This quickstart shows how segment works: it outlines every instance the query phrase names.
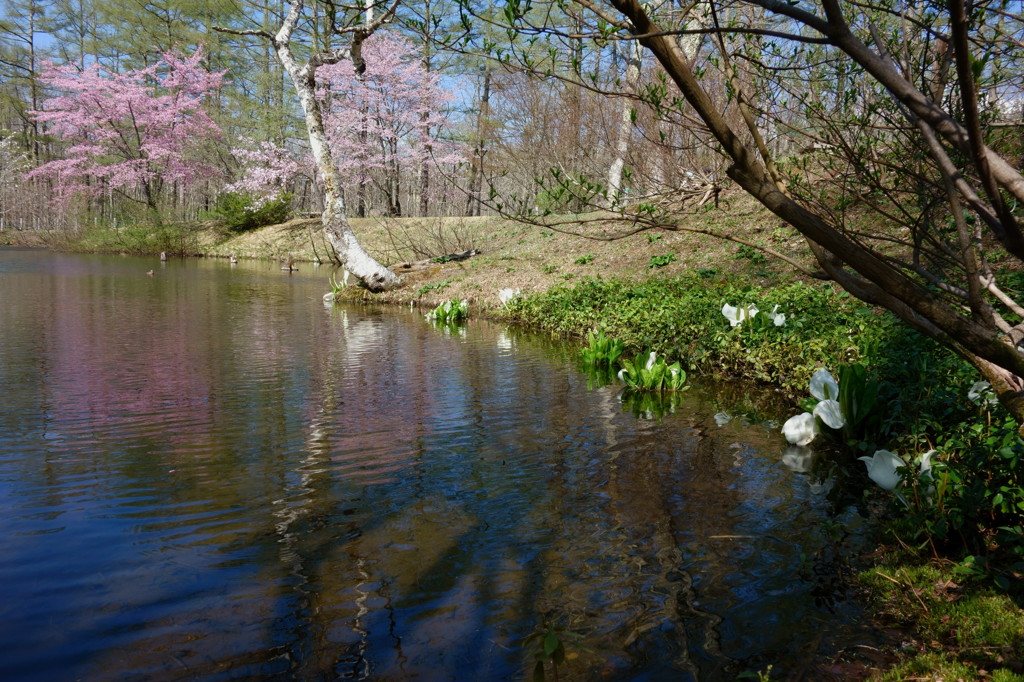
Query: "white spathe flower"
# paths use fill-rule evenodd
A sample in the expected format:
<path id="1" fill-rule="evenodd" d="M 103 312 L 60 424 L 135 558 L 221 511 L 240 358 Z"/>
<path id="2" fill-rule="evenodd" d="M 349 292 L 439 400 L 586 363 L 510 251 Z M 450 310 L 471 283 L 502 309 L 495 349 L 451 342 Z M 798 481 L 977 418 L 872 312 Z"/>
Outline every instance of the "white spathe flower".
<path id="1" fill-rule="evenodd" d="M 767 314 L 768 316 L 773 322 L 776 327 L 780 327 L 785 325 L 786 319 L 786 315 L 782 313 L 778 313 L 779 306 L 775 305 L 770 313 Z"/>
<path id="2" fill-rule="evenodd" d="M 732 415 L 726 412 L 722 411 L 714 415 L 714 419 L 717 425 L 720 427 L 724 426 L 729 423 L 732 419 Z"/>
<path id="3" fill-rule="evenodd" d="M 969 390 L 968 395 L 968 399 L 972 402 L 979 404 L 983 402 L 990 404 L 997 404 L 998 400 L 991 388 L 990 382 L 984 381 L 980 381 L 973 384 Z"/>
<path id="4" fill-rule="evenodd" d="M 888 450 L 877 450 L 872 457 L 864 456 L 857 459 L 865 462 L 868 472 L 869 478 L 885 490 L 893 491 L 902 481 L 902 477 L 898 470 L 906 464 L 902 459 Z"/>
<path id="5" fill-rule="evenodd" d="M 657 358 L 656 353 L 652 350 L 649 354 L 647 361 L 645 365 L 645 369 L 649 371 L 655 366 Z"/>
<path id="6" fill-rule="evenodd" d="M 841 429 L 845 424 L 845 419 L 842 414 L 840 403 L 835 400 L 821 400 L 815 407 L 813 411 L 813 416 L 820 418 L 826 425 L 833 429 Z"/>
<path id="7" fill-rule="evenodd" d="M 499 300 L 503 305 L 507 305 L 511 301 L 521 295 L 521 289 L 503 288 L 498 291 L 498 296 Z"/>
<path id="8" fill-rule="evenodd" d="M 920 475 L 929 479 L 932 479 L 931 470 L 931 459 L 937 452 L 933 449 L 923 454 L 920 459 Z"/>
<path id="9" fill-rule="evenodd" d="M 935 494 L 935 487 L 932 481 L 934 480 L 931 470 L 931 457 L 936 454 L 936 450 L 932 449 L 923 454 L 920 458 L 920 463 L 919 476 L 921 480 L 929 482 L 924 492 L 929 497 Z"/>
<path id="10" fill-rule="evenodd" d="M 782 432 L 788 442 L 800 446 L 806 446 L 812 441 L 817 433 L 817 426 L 814 415 L 805 412 L 794 416 L 787 420 L 783 425 Z"/>
<path id="11" fill-rule="evenodd" d="M 838 382 L 825 368 L 819 368 L 812 376 L 810 382 L 810 393 L 819 400 L 838 400 L 839 394 Z"/>
<path id="12" fill-rule="evenodd" d="M 729 304 L 724 304 L 722 310 L 722 314 L 729 320 L 731 327 L 739 326 L 744 320 L 751 319 L 758 313 L 757 307 L 752 304 L 745 306 L 736 307 Z"/>
<path id="13" fill-rule="evenodd" d="M 814 416 L 821 418 L 826 425 L 833 429 L 842 428 L 845 424 L 845 419 L 838 401 L 839 393 L 838 381 L 824 368 L 819 368 L 812 376 L 810 382 L 810 393 L 819 400 L 813 411 Z"/>

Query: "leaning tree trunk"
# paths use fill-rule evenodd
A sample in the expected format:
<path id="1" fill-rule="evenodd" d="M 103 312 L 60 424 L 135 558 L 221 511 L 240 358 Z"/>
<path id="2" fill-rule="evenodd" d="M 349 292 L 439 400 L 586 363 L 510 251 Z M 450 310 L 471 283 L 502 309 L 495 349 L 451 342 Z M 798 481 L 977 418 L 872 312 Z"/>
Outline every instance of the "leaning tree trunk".
<path id="1" fill-rule="evenodd" d="M 301 73 L 292 76 L 304 111 L 308 134 L 315 161 L 323 182 L 325 207 L 321 217 L 326 238 L 334 249 L 343 266 L 354 275 L 363 281 L 370 290 L 377 292 L 395 288 L 401 284 L 401 279 L 390 270 L 379 263 L 365 251 L 352 230 L 347 216 L 341 184 L 335 160 L 327 143 L 321 111 L 314 95 L 315 87 L 313 77 L 303 78 Z"/>
<path id="2" fill-rule="evenodd" d="M 297 92 L 303 111 L 312 153 L 324 187 L 324 206 L 322 221 L 325 237 L 334 249 L 342 265 L 365 284 L 372 291 L 378 292 L 399 287 L 402 279 L 378 262 L 365 251 L 354 234 L 348 221 L 340 177 L 335 159 L 327 141 L 322 110 L 315 97 L 317 69 L 321 66 L 336 63 L 346 58 L 351 58 L 356 76 L 366 68 L 361 53 L 362 43 L 394 12 L 395 4 L 378 20 L 368 17 L 367 25 L 337 32 L 352 34 L 351 45 L 347 48 L 315 52 L 301 67 L 296 61 L 290 47 L 290 42 L 303 9 L 302 0 L 293 0 L 279 31 L 274 36 L 265 31 L 238 30 L 222 28 L 217 30 L 238 35 L 257 35 L 269 40 L 280 62 L 288 74 Z"/>

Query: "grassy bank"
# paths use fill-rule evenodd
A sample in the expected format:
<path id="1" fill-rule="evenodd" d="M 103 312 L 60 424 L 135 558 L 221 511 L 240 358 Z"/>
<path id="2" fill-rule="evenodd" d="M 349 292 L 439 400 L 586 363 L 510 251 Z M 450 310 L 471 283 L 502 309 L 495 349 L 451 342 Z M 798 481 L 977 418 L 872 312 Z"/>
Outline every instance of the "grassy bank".
<path id="1" fill-rule="evenodd" d="M 862 304 L 826 282 L 802 277 L 790 266 L 746 246 L 687 232 L 644 232 L 613 241 L 594 240 L 553 227 L 532 227 L 494 218 L 371 220 L 352 221 L 369 252 L 404 275 L 405 287 L 378 296 L 350 286 L 341 295 L 350 300 L 434 306 L 445 300 L 469 300 L 471 314 L 485 314 L 576 339 L 596 329 L 625 343 L 628 357 L 651 349 L 695 374 L 775 385 L 791 400 L 796 415 L 814 369 L 823 366 L 835 374 L 843 364 L 859 364 L 877 390 L 876 410 L 855 430 L 822 435 L 819 442 L 835 452 L 839 473 L 857 483 L 865 495 L 836 502 L 856 505 L 877 519 L 879 552 L 855 580 L 881 614 L 905 630 L 890 654 L 899 660 L 884 679 L 1024 679 L 1024 591 L 1024 491 L 1024 446 L 999 406 L 968 396 L 977 374 L 957 357 L 916 334 L 884 312 Z M 82 236 L 77 248 L 132 253 L 157 253 L 159 243 L 179 245 L 181 253 L 211 257 L 328 259 L 316 220 L 297 220 L 235 235 L 214 224 L 184 227 L 177 231 L 96 231 Z M 695 228 L 731 227 L 750 241 L 809 266 L 800 237 L 740 196 L 693 218 Z M 934 478 L 925 481 L 908 470 L 901 499 L 874 486 L 858 458 L 880 448 L 891 450 L 911 461 L 934 448 Z M 757 324 L 730 325 L 721 312 L 726 303 L 782 312 L 787 323 L 777 327 L 761 315 Z M 471 249 L 480 252 L 469 260 L 451 262 L 432 258 Z M 498 301 L 499 289 L 520 289 L 523 295 L 506 306 Z M 324 267 L 324 292 L 330 270 Z"/>

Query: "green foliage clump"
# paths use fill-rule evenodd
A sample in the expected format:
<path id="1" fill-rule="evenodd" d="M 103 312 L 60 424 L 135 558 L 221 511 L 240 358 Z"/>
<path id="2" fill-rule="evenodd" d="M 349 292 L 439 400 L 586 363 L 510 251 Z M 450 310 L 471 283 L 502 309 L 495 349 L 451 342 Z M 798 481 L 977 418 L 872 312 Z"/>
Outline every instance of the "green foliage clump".
<path id="1" fill-rule="evenodd" d="M 248 193 L 234 192 L 227 192 L 219 195 L 215 208 L 206 216 L 222 221 L 227 229 L 235 233 L 240 233 L 266 226 L 285 222 L 288 218 L 290 210 L 291 194 L 284 194 L 274 199 L 262 200 Z"/>
<path id="2" fill-rule="evenodd" d="M 587 335 L 588 346 L 582 350 L 581 355 L 582 362 L 588 366 L 614 366 L 624 350 L 624 346 L 620 341 L 605 336 L 604 331 L 599 331 L 596 335 L 592 332 Z"/>
<path id="3" fill-rule="evenodd" d="M 836 365 L 860 356 L 859 346 L 872 334 L 883 334 L 890 324 L 888 317 L 826 288 L 795 284 L 773 290 L 760 290 L 692 274 L 672 278 L 640 282 L 588 278 L 571 287 L 555 287 L 539 295 L 518 301 L 509 312 L 522 322 L 563 335 L 582 337 L 592 328 L 594 320 L 601 320 L 601 328 L 636 353 L 645 348 L 678 361 L 686 370 L 726 378 L 740 377 L 781 387 L 791 397 L 803 396 L 815 367 Z M 776 304 L 787 317 L 786 327 L 747 325 L 731 328 L 721 312 L 724 303 L 757 300 L 760 307 L 769 309 Z M 887 342 L 879 341 L 876 345 L 880 348 Z"/>
<path id="4" fill-rule="evenodd" d="M 738 249 L 735 258 L 740 259 L 746 259 L 751 261 L 756 264 L 764 264 L 768 262 L 768 259 L 766 255 L 754 247 L 743 244 Z"/>
<path id="5" fill-rule="evenodd" d="M 669 253 L 652 256 L 649 261 L 648 266 L 650 269 L 663 267 L 670 264 L 676 260 L 676 252 L 667 252 Z"/>
<path id="6" fill-rule="evenodd" d="M 626 385 L 627 389 L 658 392 L 665 391 L 683 391 L 689 388 L 686 384 L 686 374 L 678 361 L 670 365 L 653 351 L 649 351 L 630 360 L 623 361 L 623 367 L 618 376 Z"/>
<path id="7" fill-rule="evenodd" d="M 459 302 L 452 300 L 447 300 L 438 305 L 435 309 L 425 316 L 428 320 L 442 324 L 454 324 L 463 320 L 466 316 L 468 312 L 468 302 L 464 300 Z"/>
<path id="8" fill-rule="evenodd" d="M 1002 590 L 1012 590 L 1024 571 L 1024 444 L 1012 419 L 998 405 L 982 405 L 982 412 L 973 419 L 949 423 L 937 437 L 932 474 L 928 480 L 911 480 L 911 488 L 905 492 L 907 509 L 892 526 L 891 532 L 903 541 L 930 547 L 934 551 L 958 560 L 954 573 L 962 580 L 984 579 Z"/>
<path id="9" fill-rule="evenodd" d="M 543 682 L 548 679 L 547 670 L 550 665 L 553 679 L 558 680 L 560 667 L 565 665 L 568 658 L 565 643 L 570 640 L 576 641 L 582 639 L 581 635 L 556 625 L 544 624 L 524 639 L 524 648 L 531 654 L 534 661 L 531 678 L 535 682 Z"/>
<path id="10" fill-rule="evenodd" d="M 417 292 L 417 296 L 422 296 L 432 291 L 438 293 L 447 288 L 454 282 L 450 279 L 447 279 L 440 282 L 424 284 Z"/>

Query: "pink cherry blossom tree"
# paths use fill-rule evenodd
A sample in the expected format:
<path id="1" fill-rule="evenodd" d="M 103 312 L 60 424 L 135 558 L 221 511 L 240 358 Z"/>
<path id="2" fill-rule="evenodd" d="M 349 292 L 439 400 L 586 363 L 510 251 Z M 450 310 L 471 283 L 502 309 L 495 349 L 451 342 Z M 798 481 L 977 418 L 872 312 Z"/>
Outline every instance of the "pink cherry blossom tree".
<path id="1" fill-rule="evenodd" d="M 450 123 L 444 113 L 454 97 L 442 86 L 439 74 L 429 72 L 415 54 L 411 42 L 379 31 L 366 39 L 361 52 L 366 67 L 360 75 L 349 58 L 322 66 L 318 72 L 318 101 L 323 114 L 326 137 L 341 181 L 347 190 L 356 191 L 372 182 L 377 182 L 388 201 L 391 215 L 400 215 L 399 183 L 404 169 L 416 170 L 427 164 L 456 164 L 464 160 L 462 146 L 452 140 Z M 225 187 L 229 191 L 244 191 L 269 199 L 278 196 L 300 175 L 308 175 L 315 166 L 312 159 L 301 160 L 291 151 L 272 142 L 242 138 L 233 153 L 241 168 L 239 180 Z"/>
<path id="2" fill-rule="evenodd" d="M 271 141 L 259 141 L 246 137 L 240 137 L 238 146 L 232 149 L 232 154 L 240 166 L 239 178 L 224 187 L 224 191 L 248 193 L 257 196 L 257 203 L 273 200 L 285 193 L 298 176 L 303 175 L 309 177 L 315 174 L 315 165 L 310 154 L 298 154 Z"/>
<path id="3" fill-rule="evenodd" d="M 428 71 L 414 53 L 412 44 L 404 38 L 381 32 L 366 39 L 362 53 L 366 68 L 358 76 L 350 59 L 323 67 L 319 95 L 325 112 L 325 125 L 328 139 L 338 161 L 338 169 L 346 185 L 360 187 L 376 180 L 388 201 L 390 215 L 400 215 L 399 184 L 403 168 L 419 169 L 425 164 L 455 164 L 465 159 L 460 146 L 442 134 L 450 128 L 444 113 L 454 98 L 442 85 L 439 74 Z"/>
<path id="4" fill-rule="evenodd" d="M 168 53 L 150 67 L 119 74 L 94 63 L 82 69 L 75 65 L 47 65 L 39 79 L 59 94 L 44 100 L 42 109 L 31 113 L 37 121 L 47 123 L 49 132 L 69 144 L 62 158 L 44 164 L 29 173 L 29 177 L 52 179 L 59 200 L 67 200 L 76 195 L 97 195 L 112 191 L 145 203 L 156 219 L 162 186 L 175 181 L 185 185 L 220 174 L 195 154 L 197 140 L 221 137 L 220 129 L 203 108 L 204 100 L 221 86 L 224 73 L 209 73 L 201 65 L 204 54 L 200 48 L 190 58 Z M 142 199 L 128 190 L 139 190 Z"/>

